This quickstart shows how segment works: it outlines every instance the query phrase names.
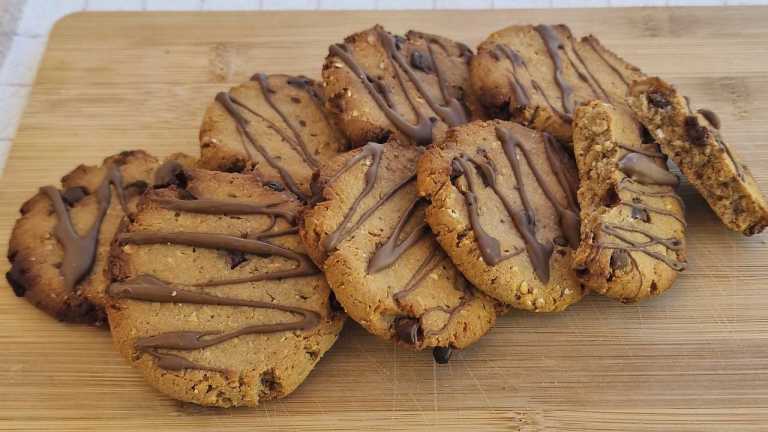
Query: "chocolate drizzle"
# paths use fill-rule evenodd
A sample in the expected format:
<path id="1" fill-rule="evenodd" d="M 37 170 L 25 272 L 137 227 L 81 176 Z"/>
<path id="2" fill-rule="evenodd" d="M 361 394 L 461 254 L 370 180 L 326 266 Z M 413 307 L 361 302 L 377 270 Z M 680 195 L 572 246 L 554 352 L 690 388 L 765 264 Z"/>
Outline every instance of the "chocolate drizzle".
<path id="1" fill-rule="evenodd" d="M 541 37 L 544 43 L 555 68 L 555 80 L 561 92 L 562 100 L 563 112 L 570 116 L 573 114 L 574 104 L 572 97 L 573 93 L 573 89 L 564 76 L 564 72 L 562 60 L 560 56 L 559 49 L 564 47 L 560 38 L 552 27 L 548 25 L 536 25 L 535 29 Z"/>
<path id="2" fill-rule="evenodd" d="M 537 183 L 550 203 L 557 212 L 561 230 L 572 248 L 577 247 L 579 242 L 580 221 L 572 182 L 565 177 L 566 168 L 558 152 L 559 146 L 547 137 L 543 141 L 550 169 L 554 173 L 560 187 L 567 198 L 567 203 L 563 205 L 544 179 L 543 174 L 533 162 L 530 154 L 509 128 L 496 127 L 496 134 L 515 177 L 518 192 L 524 211 L 515 208 L 508 196 L 498 186 L 496 180 L 496 170 L 486 151 L 477 152 L 487 160 L 483 161 L 471 157 L 465 153 L 454 159 L 455 168 L 466 176 L 467 190 L 462 191 L 467 203 L 471 223 L 483 260 L 489 265 L 495 265 L 522 252 L 520 248 L 502 255 L 499 240 L 486 232 L 481 223 L 477 199 L 477 191 L 479 187 L 472 165 L 476 167 L 486 187 L 491 188 L 511 217 L 516 229 L 525 243 L 528 256 L 537 275 L 544 284 L 549 281 L 549 260 L 553 250 L 553 245 L 540 243 L 536 237 L 536 214 L 528 196 L 519 160 L 518 151 L 522 154 Z"/>
<path id="3" fill-rule="evenodd" d="M 527 71 L 527 66 L 524 60 L 520 54 L 505 44 L 496 44 L 490 52 L 497 60 L 504 56 L 509 60 L 513 68 L 512 76 L 510 79 L 510 83 L 515 95 L 515 101 L 517 105 L 529 105 L 530 98 L 526 89 L 519 79 L 518 74 L 518 67 L 524 67 Z"/>
<path id="4" fill-rule="evenodd" d="M 265 205 L 226 200 L 206 199 L 187 200 L 159 197 L 150 197 L 151 201 L 166 209 L 202 214 L 219 215 L 238 215 L 261 214 L 277 217 L 281 217 L 290 223 L 294 223 L 297 216 L 297 212 L 284 209 L 279 206 L 287 202 L 277 202 Z"/>
<path id="5" fill-rule="evenodd" d="M 660 245 L 672 252 L 683 251 L 683 244 L 681 240 L 674 238 L 662 238 L 648 231 L 638 228 L 625 226 L 609 223 L 603 223 L 601 227 L 602 231 L 619 241 L 621 243 L 607 243 L 599 242 L 598 244 L 601 248 L 608 249 L 622 249 L 628 251 L 637 251 L 645 254 L 662 262 L 674 270 L 681 271 L 686 268 L 686 263 L 656 251 L 651 250 L 650 247 Z M 626 234 L 633 233 L 640 234 L 646 238 L 646 241 L 633 240 Z"/>
<path id="6" fill-rule="evenodd" d="M 449 126 L 454 126 L 468 122 L 468 116 L 465 108 L 460 101 L 451 95 L 444 74 L 435 58 L 433 44 L 440 46 L 448 54 L 450 53 L 442 41 L 433 36 L 414 32 L 410 32 L 415 36 L 423 38 L 427 44 L 428 57 L 420 61 L 424 64 L 429 64 L 434 71 L 442 98 L 442 102 L 436 100 L 423 82 L 414 71 L 409 62 L 400 52 L 399 45 L 395 38 L 380 27 L 375 27 L 375 32 L 387 55 L 387 59 L 394 72 L 394 76 L 416 117 L 416 124 L 411 124 L 397 110 L 390 95 L 390 91 L 383 82 L 370 76 L 355 59 L 348 45 L 344 44 L 337 44 L 329 46 L 329 54 L 338 58 L 350 69 L 363 85 L 390 122 L 402 133 L 419 145 L 431 144 L 433 123 L 417 106 L 407 88 L 403 74 L 407 77 L 422 98 L 436 115 Z"/>
<path id="7" fill-rule="evenodd" d="M 41 187 L 40 191 L 48 196 L 51 201 L 57 217 L 54 233 L 57 239 L 61 244 L 64 252 L 61 269 L 66 289 L 72 290 L 91 270 L 95 261 L 100 229 L 111 203 L 111 188 L 113 184 L 121 206 L 126 215 L 128 213 L 120 171 L 113 165 L 108 165 L 105 170 L 105 175 L 96 191 L 98 209 L 96 217 L 83 236 L 77 233 L 73 225 L 66 205 L 63 200 L 61 191 L 52 186 Z"/>
<path id="8" fill-rule="evenodd" d="M 400 219 L 393 232 L 387 240 L 378 248 L 369 262 L 367 271 L 370 275 L 389 267 L 395 262 L 411 247 L 424 237 L 430 232 L 425 222 L 420 222 L 406 238 L 400 242 L 397 242 L 402 232 L 408 221 L 414 213 L 419 203 L 424 200 L 417 198 L 412 203 Z"/>
<path id="9" fill-rule="evenodd" d="M 140 275 L 125 281 L 113 283 L 108 289 L 108 294 L 114 298 L 163 303 L 180 303 L 208 305 L 245 307 L 276 310 L 300 316 L 300 320 L 280 323 L 249 325 L 230 332 L 200 331 L 180 331 L 166 332 L 158 335 L 138 338 L 135 343 L 137 350 L 151 355 L 156 358 L 158 367 L 169 370 L 198 369 L 225 372 L 224 370 L 201 365 L 175 354 L 159 351 L 160 350 L 194 350 L 210 347 L 244 335 L 272 333 L 297 330 L 302 331 L 310 330 L 319 324 L 321 317 L 317 312 L 302 308 L 266 302 L 216 296 L 171 285 L 150 275 Z"/>
<path id="10" fill-rule="evenodd" d="M 673 174 L 666 169 L 661 167 L 652 159 L 640 153 L 631 152 L 625 155 L 618 163 L 618 168 L 627 176 L 640 183 L 673 186 L 677 186 L 679 182 L 677 176 Z"/>

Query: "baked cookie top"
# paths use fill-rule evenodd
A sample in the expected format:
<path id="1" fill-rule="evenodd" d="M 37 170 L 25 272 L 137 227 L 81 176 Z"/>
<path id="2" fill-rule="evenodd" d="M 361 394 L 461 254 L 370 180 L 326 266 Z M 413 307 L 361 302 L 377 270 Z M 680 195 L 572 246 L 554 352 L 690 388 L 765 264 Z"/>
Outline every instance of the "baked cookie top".
<path id="1" fill-rule="evenodd" d="M 631 88 L 628 103 L 640 120 L 658 142 L 663 152 L 671 158 L 726 226 L 745 235 L 752 235 L 762 232 L 768 224 L 768 203 L 747 166 L 741 160 L 736 153 L 726 142 L 720 130 L 721 124 L 719 117 L 709 109 L 693 110 L 686 97 L 680 95 L 674 87 L 656 77 L 635 82 Z"/>
<path id="2" fill-rule="evenodd" d="M 251 174 L 235 174 L 192 169 L 183 171 L 184 184 L 149 191 L 141 200 L 133 221 L 127 221 L 116 236 L 111 254 L 110 271 L 113 281 L 108 291 L 113 303 L 107 308 L 114 341 L 119 350 L 144 376 L 151 385 L 176 399 L 211 406 L 255 406 L 261 401 L 285 396 L 296 388 L 335 341 L 343 323 L 343 315 L 334 309 L 330 291 L 322 274 L 303 251 L 295 223 L 302 205 L 290 193 L 273 191 Z"/>
<path id="3" fill-rule="evenodd" d="M 480 290 L 513 307 L 533 311 L 558 311 L 576 302 L 586 293 L 571 268 L 571 257 L 579 242 L 579 211 L 576 200 L 577 174 L 573 162 L 559 144 L 552 137 L 510 122 L 496 121 L 479 121 L 451 129 L 444 140 L 425 152 L 418 164 L 418 193 L 430 201 L 425 217 L 440 244 L 460 271 Z"/>
<path id="4" fill-rule="evenodd" d="M 566 25 L 512 25 L 493 33 L 480 44 L 470 67 L 470 81 L 480 103 L 492 117 L 510 119 L 535 129 L 548 132 L 563 142 L 571 142 L 571 124 L 575 108 L 586 102 L 597 99 L 616 104 L 623 104 L 630 82 L 644 76 L 637 67 L 631 65 L 606 48 L 592 34 L 577 40 Z"/>
<path id="5" fill-rule="evenodd" d="M 337 298 L 349 315 L 373 334 L 402 343 L 416 349 L 437 347 L 463 348 L 474 342 L 491 328 L 495 321 L 498 304 L 472 287 L 458 271 L 437 244 L 424 219 L 425 201 L 416 195 L 415 168 L 422 149 L 391 140 L 385 144 L 371 143 L 337 157 L 321 169 L 318 181 L 322 186 L 322 200 L 312 209 L 304 213 L 300 234 L 315 261 L 322 267 Z M 436 354 L 437 361 L 446 352 L 438 350 Z"/>
<path id="6" fill-rule="evenodd" d="M 573 146 L 581 180 L 577 197 L 581 208 L 581 242 L 574 256 L 574 267 L 581 280 L 592 290 L 625 302 L 635 301 L 659 294 L 671 287 L 679 271 L 685 270 L 686 260 L 684 205 L 674 190 L 679 179 L 667 169 L 666 158 L 646 130 L 637 121 L 628 109 L 615 107 L 600 101 L 594 101 L 575 109 Z"/>
<path id="7" fill-rule="evenodd" d="M 468 65 L 473 52 L 464 44 L 439 36 L 413 31 L 408 32 L 405 37 L 391 34 L 378 25 L 346 37 L 343 43 L 331 45 L 322 72 L 328 109 L 338 121 L 339 126 L 348 136 L 353 146 L 361 146 L 369 142 L 386 142 L 391 136 L 405 144 L 427 145 L 442 138 L 448 127 L 465 123 L 472 117 L 468 106 L 472 104 L 468 86 Z"/>
<path id="8" fill-rule="evenodd" d="M 138 197 L 152 183 L 155 169 L 158 165 L 158 160 L 143 151 L 126 151 L 107 158 L 98 166 L 80 165 L 61 179 L 61 190 L 55 186 L 46 186 L 20 207 L 21 217 L 16 221 L 9 241 L 8 258 L 12 265 L 6 277 L 15 294 L 26 299 L 39 308 L 62 321 L 89 323 L 104 323 L 104 295 L 108 282 L 105 272 L 110 242 L 123 216 L 133 214 Z"/>
<path id="9" fill-rule="evenodd" d="M 304 200 L 310 197 L 309 185 L 312 174 L 322 161 L 346 148 L 346 141 L 322 108 L 323 102 L 321 87 L 309 78 L 284 75 L 266 75 L 258 72 L 249 81 L 217 95 L 205 113 L 200 132 L 201 157 L 199 166 L 209 169 L 230 172 L 255 171 L 264 181 L 271 181 L 274 189 L 287 189 Z"/>

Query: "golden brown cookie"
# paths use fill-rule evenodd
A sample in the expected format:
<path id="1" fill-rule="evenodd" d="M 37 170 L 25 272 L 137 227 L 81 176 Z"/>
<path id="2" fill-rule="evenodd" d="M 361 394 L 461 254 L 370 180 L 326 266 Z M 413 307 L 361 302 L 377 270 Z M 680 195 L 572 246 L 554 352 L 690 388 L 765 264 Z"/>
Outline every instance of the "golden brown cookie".
<path id="1" fill-rule="evenodd" d="M 178 186 L 148 191 L 140 202 L 134 220 L 126 223 L 118 233 L 111 253 L 110 270 L 114 282 L 107 290 L 113 301 L 107 309 L 115 345 L 152 386 L 176 399 L 211 406 L 254 406 L 262 401 L 286 396 L 297 388 L 336 339 L 344 320 L 343 314 L 333 309 L 329 289 L 323 276 L 303 251 L 295 224 L 301 205 L 291 193 L 273 191 L 251 174 L 235 174 L 191 169 L 184 170 L 185 188 Z"/>
<path id="2" fill-rule="evenodd" d="M 748 236 L 762 232 L 768 224 L 768 204 L 748 168 L 725 141 L 720 132 L 720 120 L 714 112 L 706 109 L 692 110 L 685 97 L 679 94 L 674 87 L 658 78 L 650 78 L 633 83 L 628 102 L 640 120 L 659 143 L 662 151 L 671 158 L 727 227 Z"/>
<path id="3" fill-rule="evenodd" d="M 9 241 L 8 258 L 12 265 L 6 277 L 15 294 L 26 299 L 49 314 L 63 321 L 89 323 L 104 323 L 104 295 L 108 282 L 105 271 L 110 242 L 124 214 L 132 214 L 139 196 L 152 183 L 154 171 L 158 164 L 157 159 L 142 151 L 126 151 L 105 159 L 100 166 L 81 165 L 61 179 L 63 191 L 54 186 L 45 186 L 21 207 L 21 217 L 17 220 Z"/>
<path id="4" fill-rule="evenodd" d="M 255 74 L 250 81 L 233 88 L 228 92 L 219 92 L 205 114 L 200 132 L 201 157 L 200 166 L 208 169 L 232 172 L 255 170 L 264 180 L 271 181 L 274 189 L 286 188 L 304 200 L 310 196 L 309 185 L 312 174 L 324 160 L 347 147 L 346 141 L 322 108 L 323 102 L 320 86 L 309 78 L 284 75 Z"/>
<path id="5" fill-rule="evenodd" d="M 571 257 L 579 242 L 579 211 L 576 200 L 577 173 L 572 160 L 552 137 L 510 122 L 496 121 L 487 122 L 479 121 L 451 129 L 444 140 L 425 152 L 418 163 L 418 192 L 430 201 L 426 214 L 426 220 L 443 248 L 460 271 L 480 290 L 513 307 L 533 311 L 559 311 L 578 301 L 586 292 L 571 268 Z"/>
<path id="6" fill-rule="evenodd" d="M 639 69 L 631 65 L 603 46 L 596 37 L 590 35 L 577 40 L 566 25 L 514 25 L 491 34 L 480 46 L 470 68 L 470 81 L 480 103 L 492 117 L 510 119 L 535 129 L 548 132 L 563 142 L 570 142 L 572 117 L 576 107 L 586 102 L 597 99 L 616 104 L 623 104 L 630 82 L 644 76 Z"/>
<path id="7" fill-rule="evenodd" d="M 474 104 L 468 88 L 468 64 L 473 54 L 466 45 L 439 36 L 413 31 L 408 32 L 405 37 L 391 34 L 378 25 L 370 29 L 348 36 L 343 43 L 331 45 L 322 72 L 328 109 L 337 119 L 339 125 L 356 147 L 371 142 L 385 143 L 392 136 L 402 143 L 426 145 L 441 138 L 449 127 L 465 123 L 471 118 L 470 107 Z"/>
<path id="8" fill-rule="evenodd" d="M 624 302 L 637 301 L 663 292 L 673 285 L 679 271 L 685 270 L 686 260 L 684 206 L 674 189 L 679 179 L 667 169 L 666 159 L 657 145 L 627 108 L 618 108 L 597 100 L 575 109 L 573 145 L 580 178 L 578 198 L 581 209 L 581 242 L 574 256 L 574 267 L 582 281 L 592 290 Z"/>
<path id="9" fill-rule="evenodd" d="M 318 181 L 322 186 L 322 201 L 304 214 L 300 233 L 312 257 L 322 268 L 338 300 L 350 316 L 373 334 L 402 343 L 415 349 L 438 348 L 434 351 L 436 360 L 446 360 L 447 348 L 465 348 L 486 333 L 494 324 L 499 304 L 470 286 L 439 247 L 424 220 L 425 201 L 416 196 L 415 167 L 422 150 L 411 145 L 403 145 L 391 140 L 385 144 L 371 143 L 338 157 L 322 168 Z"/>

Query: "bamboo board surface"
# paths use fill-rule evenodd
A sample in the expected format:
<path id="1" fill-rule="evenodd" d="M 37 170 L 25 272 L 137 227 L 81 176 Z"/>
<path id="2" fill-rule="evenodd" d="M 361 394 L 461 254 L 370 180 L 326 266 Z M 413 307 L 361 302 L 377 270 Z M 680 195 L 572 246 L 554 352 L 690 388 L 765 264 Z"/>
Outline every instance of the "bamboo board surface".
<path id="1" fill-rule="evenodd" d="M 290 397 L 252 409 L 206 409 L 173 401 L 151 389 L 112 349 L 107 331 L 56 322 L 14 296 L 3 280 L 0 286 L 0 430 L 275 430 L 503 430 L 516 431 L 691 430 L 767 430 L 768 421 L 768 234 L 747 239 L 725 230 L 700 198 L 685 186 L 681 191 L 688 205 L 690 267 L 666 295 L 643 303 L 627 306 L 593 295 L 561 315 L 508 314 L 489 335 L 444 366 L 434 366 L 429 353 L 407 352 L 371 337 L 352 322 L 304 385 Z M 40 186 L 54 181 L 80 163 L 94 164 L 113 152 L 142 147 L 161 157 L 177 150 L 197 154 L 197 128 L 205 108 L 216 92 L 241 82 L 257 71 L 318 76 L 328 45 L 377 22 L 398 33 L 413 28 L 476 44 L 489 32 L 513 23 L 567 22 L 576 34 L 596 33 L 606 45 L 651 74 L 659 74 L 679 86 L 698 105 L 714 109 L 722 118 L 725 136 L 750 165 L 762 188 L 768 192 L 768 143 L 764 141 L 768 119 L 768 8 L 721 8 L 390 12 L 256 13 L 86 13 L 64 18 L 54 29 L 0 185 L 0 254 L 5 255 L 8 237 L 21 203 Z M 9 265 L 3 259 L 0 269 L 4 274 Z"/>

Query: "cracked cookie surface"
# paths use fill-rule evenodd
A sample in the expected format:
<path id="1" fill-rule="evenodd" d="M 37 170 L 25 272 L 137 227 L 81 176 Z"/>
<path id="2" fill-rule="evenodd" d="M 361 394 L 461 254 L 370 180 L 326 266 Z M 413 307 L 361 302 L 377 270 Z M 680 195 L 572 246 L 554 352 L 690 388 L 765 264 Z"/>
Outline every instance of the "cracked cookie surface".
<path id="1" fill-rule="evenodd" d="M 184 169 L 181 184 L 150 191 L 141 198 L 134 221 L 126 221 L 116 236 L 111 253 L 110 270 L 113 282 L 109 287 L 110 303 L 107 309 L 115 345 L 134 367 L 140 370 L 148 383 L 173 398 L 208 406 L 254 406 L 263 401 L 286 396 L 297 388 L 335 341 L 342 327 L 344 315 L 335 309 L 324 277 L 305 253 L 296 232 L 295 221 L 302 204 L 290 193 L 271 190 L 253 175 Z"/>

